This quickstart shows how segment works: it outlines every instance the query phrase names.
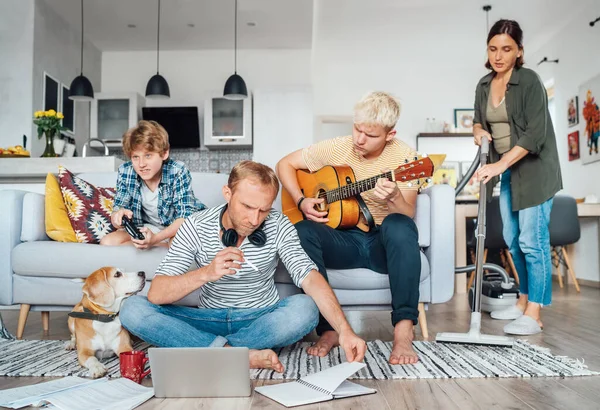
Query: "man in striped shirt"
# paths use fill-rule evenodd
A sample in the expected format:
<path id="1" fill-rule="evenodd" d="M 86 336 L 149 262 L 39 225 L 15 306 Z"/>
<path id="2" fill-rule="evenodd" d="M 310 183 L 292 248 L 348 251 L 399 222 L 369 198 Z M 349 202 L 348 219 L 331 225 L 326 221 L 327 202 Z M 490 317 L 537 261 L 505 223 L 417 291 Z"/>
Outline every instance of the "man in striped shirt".
<path id="1" fill-rule="evenodd" d="M 416 154 L 407 144 L 395 138 L 395 127 L 400 115 L 400 105 L 391 95 L 380 92 L 367 94 L 354 108 L 354 126 L 352 135 L 324 141 L 294 152 L 279 161 L 277 171 L 282 184 L 295 200 L 306 219 L 296 224 L 303 248 L 316 264 L 320 273 L 326 277 L 326 267 L 339 269 L 352 268 L 367 268 L 383 274 L 388 274 L 392 296 L 392 323 L 394 327 L 394 344 L 389 360 L 391 364 L 408 364 L 417 362 L 418 358 L 412 346 L 413 337 L 413 325 L 417 324 L 418 316 L 419 286 L 421 266 L 417 227 L 412 219 L 415 214 L 418 186 L 379 179 L 374 189 L 360 194 L 373 218 L 375 227 L 366 233 L 356 228 L 343 231 L 334 229 L 326 225 L 328 213 L 316 211 L 315 206 L 323 203 L 325 199 L 304 198 L 296 177 L 296 171 L 300 169 L 316 171 L 325 166 L 351 166 L 357 181 L 369 178 L 413 160 Z M 307 352 L 323 357 L 339 342 L 338 335 L 326 318 L 321 317 L 316 331 L 322 338 Z"/>
<path id="2" fill-rule="evenodd" d="M 340 335 L 340 342 L 348 361 L 362 361 L 367 345 L 351 329 L 332 290 L 301 247 L 296 230 L 286 216 L 271 208 L 279 189 L 279 182 L 273 170 L 264 165 L 249 161 L 242 161 L 233 168 L 223 192 L 227 204 L 195 213 L 182 224 L 166 256 L 158 268 L 147 297 L 137 296 L 129 298 L 120 311 L 120 319 L 125 328 L 150 344 L 163 347 L 203 347 L 242 346 L 250 348 L 250 365 L 254 368 L 271 368 L 279 372 L 284 370 L 273 348 L 286 346 L 297 341 L 314 329 L 317 324 L 320 310 Z M 273 279 L 279 256 L 296 284 L 306 292 L 280 300 Z M 199 309 L 172 304 L 200 288 Z M 193 262 L 201 268 L 189 270 Z"/>

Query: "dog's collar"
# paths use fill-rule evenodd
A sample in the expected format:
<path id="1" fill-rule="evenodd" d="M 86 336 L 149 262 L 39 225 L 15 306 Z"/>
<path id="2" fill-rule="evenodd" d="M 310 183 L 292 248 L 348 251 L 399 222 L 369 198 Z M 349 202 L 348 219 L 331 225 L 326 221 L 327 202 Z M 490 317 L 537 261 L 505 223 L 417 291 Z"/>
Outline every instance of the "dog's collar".
<path id="1" fill-rule="evenodd" d="M 97 321 L 104 323 L 109 323 L 113 321 L 118 315 L 118 313 L 114 313 L 98 314 L 94 313 L 87 308 L 83 306 L 83 312 L 71 312 L 67 315 L 74 318 L 87 319 Z"/>

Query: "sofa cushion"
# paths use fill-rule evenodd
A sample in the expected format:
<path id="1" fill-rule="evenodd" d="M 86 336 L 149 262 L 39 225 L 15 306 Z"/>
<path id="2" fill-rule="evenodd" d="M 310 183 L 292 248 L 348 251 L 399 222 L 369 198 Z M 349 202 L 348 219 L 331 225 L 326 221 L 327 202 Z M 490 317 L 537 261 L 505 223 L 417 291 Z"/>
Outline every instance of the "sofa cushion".
<path id="1" fill-rule="evenodd" d="M 327 269 L 328 280 L 332 288 L 336 289 L 359 290 L 389 289 L 389 279 L 387 274 L 381 274 L 366 268 L 360 268 L 356 269 Z M 275 283 L 293 283 L 281 261 L 276 269 L 275 278 Z M 428 278 L 430 273 L 429 263 L 423 252 L 421 252 L 421 272 L 420 283 Z"/>
<path id="2" fill-rule="evenodd" d="M 127 271 L 145 271 L 148 279 L 152 279 L 156 269 L 166 254 L 166 248 L 160 247 L 155 247 L 148 250 L 138 250 L 132 246 L 103 246 L 91 244 L 73 243 L 64 243 L 52 241 L 42 242 L 25 242 L 18 245 L 12 250 L 12 269 L 16 275 L 46 277 L 77 278 L 84 278 L 94 271 L 104 266 L 114 266 Z"/>
<path id="3" fill-rule="evenodd" d="M 431 198 L 427 195 L 418 195 L 417 199 L 416 208 L 416 213 L 414 219 L 416 225 L 417 225 L 419 237 L 418 238 L 419 246 L 423 248 L 430 246 L 431 242 L 431 227 L 430 223 L 431 219 Z"/>
<path id="4" fill-rule="evenodd" d="M 77 242 L 76 236 L 71 224 L 59 185 L 56 178 L 53 174 L 48 173 L 46 178 L 45 191 L 45 230 L 47 235 L 53 240 L 61 242 Z"/>
<path id="5" fill-rule="evenodd" d="M 22 220 L 20 241 L 45 241 L 50 240 L 46 234 L 43 221 L 44 209 L 44 196 L 38 193 L 28 192 L 23 198 L 23 215 L 25 216 Z"/>
<path id="6" fill-rule="evenodd" d="M 59 165 L 59 183 L 70 221 L 77 238 L 77 241 L 83 243 L 92 243 L 97 244 L 105 235 L 114 231 L 115 229 L 110 220 L 110 215 L 112 210 L 115 192 L 115 188 L 99 188 L 76 176 L 65 168 Z"/>

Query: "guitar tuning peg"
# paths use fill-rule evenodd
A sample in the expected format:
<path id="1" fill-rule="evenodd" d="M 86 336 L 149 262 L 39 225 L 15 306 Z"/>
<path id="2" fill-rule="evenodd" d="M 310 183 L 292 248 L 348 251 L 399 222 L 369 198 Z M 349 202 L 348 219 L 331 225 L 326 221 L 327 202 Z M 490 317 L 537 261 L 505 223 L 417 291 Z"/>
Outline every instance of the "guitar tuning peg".
<path id="1" fill-rule="evenodd" d="M 417 155 L 416 157 L 415 155 L 414 160 L 417 161 L 418 159 Z"/>
<path id="2" fill-rule="evenodd" d="M 426 181 L 427 183 L 431 183 L 431 178 L 427 178 Z"/>

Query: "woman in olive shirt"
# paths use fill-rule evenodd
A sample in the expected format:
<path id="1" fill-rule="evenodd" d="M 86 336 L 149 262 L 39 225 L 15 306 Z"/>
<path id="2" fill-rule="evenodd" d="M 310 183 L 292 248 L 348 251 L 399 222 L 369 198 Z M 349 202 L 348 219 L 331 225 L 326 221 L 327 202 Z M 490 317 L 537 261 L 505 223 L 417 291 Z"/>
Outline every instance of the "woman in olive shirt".
<path id="1" fill-rule="evenodd" d="M 552 280 L 552 270 L 549 235 L 549 220 L 554 195 L 562 188 L 562 182 L 554 132 L 548 109 L 547 94 L 539 76 L 533 71 L 523 67 L 522 30 L 517 22 L 509 20 L 498 20 L 490 30 L 487 41 L 488 60 L 485 66 L 492 71 L 480 80 L 477 86 L 475 102 L 474 134 L 475 144 L 480 145 L 482 137 L 490 140 L 490 163 L 479 169 L 476 175 L 486 183 L 491 181 L 494 186 L 501 174 L 500 206 L 503 225 L 503 235 L 513 258 L 520 280 L 520 296 L 516 306 L 491 313 L 494 319 L 513 319 L 503 328 L 506 333 L 524 335 L 542 332 L 541 307 L 551 304 Z"/>

